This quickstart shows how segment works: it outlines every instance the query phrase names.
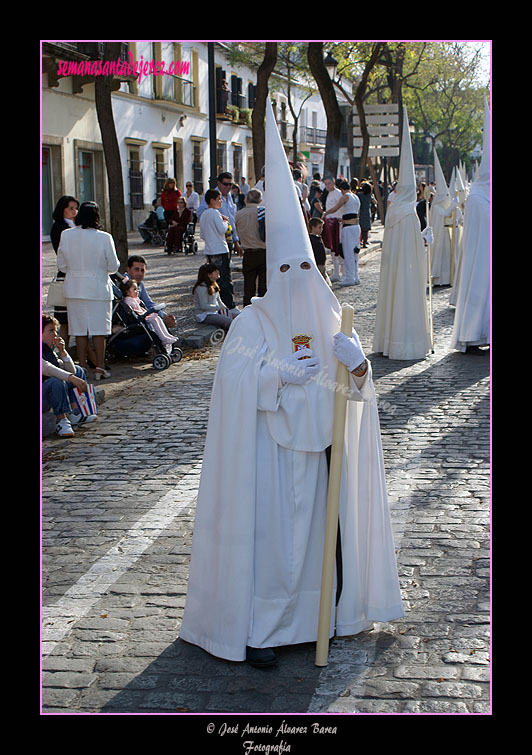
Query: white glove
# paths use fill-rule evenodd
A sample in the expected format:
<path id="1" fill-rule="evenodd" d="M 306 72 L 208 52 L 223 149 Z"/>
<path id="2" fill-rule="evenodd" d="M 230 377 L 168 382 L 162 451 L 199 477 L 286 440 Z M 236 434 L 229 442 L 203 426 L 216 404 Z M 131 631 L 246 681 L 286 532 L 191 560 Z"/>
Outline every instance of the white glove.
<path id="1" fill-rule="evenodd" d="M 291 354 L 280 362 L 280 376 L 283 383 L 290 383 L 300 385 L 306 384 L 319 370 L 319 361 L 317 357 L 313 357 L 310 349 L 306 348 Z M 310 357 L 311 358 L 301 359 L 302 356 Z"/>
<path id="2" fill-rule="evenodd" d="M 428 226 L 423 230 L 421 234 L 425 241 L 428 245 L 432 245 L 433 241 L 433 231 L 432 227 Z"/>
<path id="3" fill-rule="evenodd" d="M 353 329 L 351 338 L 341 332 L 336 333 L 333 338 L 333 348 L 336 359 L 346 365 L 350 372 L 364 362 L 365 356 L 358 335 L 354 329 Z"/>

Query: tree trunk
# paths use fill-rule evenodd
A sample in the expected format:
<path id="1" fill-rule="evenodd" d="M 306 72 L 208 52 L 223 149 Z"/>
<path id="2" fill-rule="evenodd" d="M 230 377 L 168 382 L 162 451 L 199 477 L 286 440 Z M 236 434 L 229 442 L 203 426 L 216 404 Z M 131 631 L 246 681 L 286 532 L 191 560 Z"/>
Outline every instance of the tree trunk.
<path id="1" fill-rule="evenodd" d="M 98 75 L 95 80 L 95 100 L 97 116 L 101 133 L 108 181 L 111 226 L 109 231 L 113 237 L 118 258 L 120 262 L 120 269 L 123 273 L 127 265 L 128 253 L 127 228 L 124 201 L 124 191 L 120 153 L 113 115 L 111 96 L 112 76 Z M 120 57 L 121 43 L 105 43 L 104 61 L 116 60 Z"/>
<path id="2" fill-rule="evenodd" d="M 252 127 L 253 155 L 255 175 L 256 182 L 260 177 L 265 164 L 265 122 L 266 100 L 268 93 L 268 82 L 277 60 L 277 42 L 265 42 L 265 51 L 263 60 L 257 72 L 257 83 L 255 103 L 252 114 Z"/>
<path id="3" fill-rule="evenodd" d="M 323 42 L 309 42 L 307 54 L 310 68 L 317 84 L 327 117 L 327 131 L 324 167 L 324 175 L 336 178 L 338 173 L 339 153 L 343 117 L 337 101 L 333 83 L 324 64 L 323 47 Z"/>
<path id="4" fill-rule="evenodd" d="M 363 103 L 366 93 L 369 75 L 376 63 L 382 49 L 383 43 L 378 42 L 374 44 L 371 56 L 366 63 L 363 73 L 357 86 L 355 92 L 355 102 L 360 123 L 360 128 L 363 141 L 360 161 L 359 166 L 361 180 L 365 179 L 365 169 L 367 164 L 369 168 L 368 158 L 369 148 L 369 136 L 363 108 Z"/>

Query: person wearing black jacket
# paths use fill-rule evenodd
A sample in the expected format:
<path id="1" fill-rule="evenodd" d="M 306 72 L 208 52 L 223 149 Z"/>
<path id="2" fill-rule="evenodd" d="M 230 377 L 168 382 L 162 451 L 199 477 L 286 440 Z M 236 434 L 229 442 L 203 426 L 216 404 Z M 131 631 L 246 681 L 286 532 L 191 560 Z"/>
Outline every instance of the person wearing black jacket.
<path id="1" fill-rule="evenodd" d="M 68 195 L 63 195 L 58 201 L 53 212 L 52 217 L 54 221 L 50 233 L 50 237 L 52 245 L 56 254 L 59 246 L 62 231 L 68 228 L 74 227 L 74 220 L 77 215 L 79 208 L 79 202 L 75 197 Z M 60 337 L 68 344 L 68 326 L 67 311 L 66 307 L 58 307 L 56 306 L 54 310 L 54 317 L 60 322 Z M 61 271 L 57 271 L 57 279 L 64 279 L 65 273 Z"/>

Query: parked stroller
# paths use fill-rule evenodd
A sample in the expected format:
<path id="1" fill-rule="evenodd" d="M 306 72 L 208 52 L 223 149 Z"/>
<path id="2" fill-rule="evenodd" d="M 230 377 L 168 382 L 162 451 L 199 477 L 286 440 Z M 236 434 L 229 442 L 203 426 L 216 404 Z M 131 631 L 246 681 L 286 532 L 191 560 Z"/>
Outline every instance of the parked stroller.
<path id="1" fill-rule="evenodd" d="M 155 352 L 152 361 L 153 367 L 158 371 L 166 369 L 173 363 L 179 362 L 183 355 L 181 349 L 173 344 L 170 355 L 157 335 L 149 326 L 146 320 L 147 316 L 164 308 L 164 305 L 158 305 L 139 315 L 130 308 L 122 299 L 122 295 L 118 287 L 123 278 L 119 272 L 111 276 L 114 285 L 115 299 L 113 304 L 112 325 L 112 333 L 106 340 L 106 355 L 109 359 L 116 358 L 125 358 L 146 355 Z"/>

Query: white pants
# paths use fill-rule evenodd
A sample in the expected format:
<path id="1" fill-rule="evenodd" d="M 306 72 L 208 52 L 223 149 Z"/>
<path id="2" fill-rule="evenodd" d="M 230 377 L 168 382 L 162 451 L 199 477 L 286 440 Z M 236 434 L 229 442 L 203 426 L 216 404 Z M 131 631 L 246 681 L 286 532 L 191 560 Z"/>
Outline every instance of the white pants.
<path id="1" fill-rule="evenodd" d="M 344 259 L 340 255 L 336 255 L 331 252 L 331 256 L 333 265 L 333 277 L 338 280 L 340 279 L 340 275 L 343 274 L 344 263 Z"/>
<path id="2" fill-rule="evenodd" d="M 355 254 L 355 248 L 358 252 L 360 245 L 360 225 L 351 225 L 343 226 L 341 232 L 341 240 L 344 257 L 344 269 L 343 282 L 347 282 L 352 283 L 359 282 L 358 271 L 358 253 Z"/>

